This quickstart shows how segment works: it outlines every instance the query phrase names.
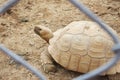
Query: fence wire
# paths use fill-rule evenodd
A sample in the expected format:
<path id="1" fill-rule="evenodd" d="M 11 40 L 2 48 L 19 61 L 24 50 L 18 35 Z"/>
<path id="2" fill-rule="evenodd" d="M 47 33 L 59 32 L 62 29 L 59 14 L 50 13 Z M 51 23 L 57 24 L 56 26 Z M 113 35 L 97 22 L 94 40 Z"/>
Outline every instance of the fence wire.
<path id="1" fill-rule="evenodd" d="M 0 14 L 3 14 L 4 13 L 10 8 L 20 1 L 21 0 L 8 0 L 5 4 L 4 2 L 4 6 L 3 4 L 2 7 L 0 9 Z"/>
<path id="2" fill-rule="evenodd" d="M 107 70 L 113 66 L 113 65 L 117 63 L 120 57 L 120 42 L 118 36 L 111 32 L 112 31 L 108 29 L 109 25 L 108 25 L 104 22 L 91 11 L 84 5 L 77 0 L 69 0 L 69 1 L 87 16 L 92 20 L 99 24 L 101 27 L 102 28 L 112 37 L 115 44 L 112 49 L 116 55 L 114 55 L 116 56 L 109 61 L 109 62 L 102 66 L 98 68 L 97 69 L 87 73 L 78 77 L 73 79 L 74 80 L 88 80 L 93 77 L 100 74 L 101 73 Z M 2 45 L 0 45 L 0 50 L 7 54 L 9 56 L 13 59 L 21 64 L 29 70 L 34 74 L 41 80 L 46 80 L 45 76 L 35 68 L 26 61 L 21 57 L 17 55 L 13 52 L 6 48 Z M 4 4 L 3 5 L 0 9 L 0 15 L 4 13 L 10 8 L 14 5 L 19 1 L 21 0 L 9 0 Z"/>

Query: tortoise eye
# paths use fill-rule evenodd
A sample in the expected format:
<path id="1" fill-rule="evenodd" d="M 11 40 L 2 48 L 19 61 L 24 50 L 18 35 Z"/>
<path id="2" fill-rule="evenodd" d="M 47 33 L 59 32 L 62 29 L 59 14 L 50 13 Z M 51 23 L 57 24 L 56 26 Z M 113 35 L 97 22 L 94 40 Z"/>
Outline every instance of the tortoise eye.
<path id="1" fill-rule="evenodd" d="M 41 31 L 43 29 L 40 28 L 37 30 Z"/>
<path id="2" fill-rule="evenodd" d="M 39 35 L 40 35 L 40 30 L 43 30 L 41 28 L 37 27 L 35 27 L 34 30 L 35 33 Z"/>

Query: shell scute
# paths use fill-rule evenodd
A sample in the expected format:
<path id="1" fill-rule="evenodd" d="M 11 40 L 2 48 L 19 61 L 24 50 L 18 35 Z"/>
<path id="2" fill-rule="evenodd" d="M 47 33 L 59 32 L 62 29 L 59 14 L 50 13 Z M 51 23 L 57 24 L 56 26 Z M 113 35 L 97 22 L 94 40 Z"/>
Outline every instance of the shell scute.
<path id="1" fill-rule="evenodd" d="M 55 61 L 59 62 L 60 54 L 58 49 L 56 48 L 58 47 L 53 47 L 51 44 L 48 48 L 48 50 L 51 55 L 54 59 Z"/>
<path id="2" fill-rule="evenodd" d="M 98 59 L 93 59 L 95 58 L 91 59 L 90 66 L 89 67 L 89 71 L 96 69 L 98 66 L 99 68 L 100 60 Z"/>
<path id="3" fill-rule="evenodd" d="M 115 57 L 115 55 L 112 50 L 112 46 L 114 45 L 112 41 L 109 40 L 108 45 L 106 47 L 106 58 L 112 58 L 114 55 Z"/>
<path id="4" fill-rule="evenodd" d="M 57 45 L 57 48 L 63 51 L 68 51 L 70 48 L 71 41 L 72 37 L 72 35 L 67 34 L 63 35 L 58 41 L 57 39 L 57 44 L 54 45 Z M 59 44 L 58 45 L 58 43 L 59 43 Z"/>
<path id="5" fill-rule="evenodd" d="M 59 62 L 63 67 L 67 68 L 69 64 L 69 62 L 71 55 L 70 53 L 61 51 L 60 56 Z"/>
<path id="6" fill-rule="evenodd" d="M 88 68 L 89 64 L 87 63 L 79 63 L 79 65 L 78 72 L 85 73 L 89 72 L 88 71 L 89 66 Z"/>
<path id="7" fill-rule="evenodd" d="M 111 75 L 116 74 L 116 67 L 114 65 L 113 67 L 109 69 L 106 73 L 106 74 Z"/>
<path id="8" fill-rule="evenodd" d="M 80 58 L 78 70 L 79 71 L 83 73 L 84 73 L 88 72 L 89 66 L 91 62 L 91 58 L 87 55 L 85 56 L 83 56 Z"/>
<path id="9" fill-rule="evenodd" d="M 76 54 L 72 55 L 72 53 L 69 61 L 68 69 L 76 71 L 78 70 L 78 65 L 80 58 L 80 56 L 78 55 L 74 55 Z"/>
<path id="10" fill-rule="evenodd" d="M 84 32 L 84 23 L 74 22 L 71 23 L 64 28 L 68 31 L 65 32 L 69 34 L 75 34 L 73 35 L 78 34 L 80 34 Z"/>
<path id="11" fill-rule="evenodd" d="M 95 58 L 101 58 L 105 57 L 105 49 L 107 42 L 103 37 L 99 36 L 93 36 L 95 37 L 91 37 L 89 45 L 89 48 L 88 55 Z"/>
<path id="12" fill-rule="evenodd" d="M 70 51 L 72 54 L 86 55 L 87 54 L 88 44 L 89 37 L 84 35 L 77 35 L 73 37 L 71 42 Z"/>

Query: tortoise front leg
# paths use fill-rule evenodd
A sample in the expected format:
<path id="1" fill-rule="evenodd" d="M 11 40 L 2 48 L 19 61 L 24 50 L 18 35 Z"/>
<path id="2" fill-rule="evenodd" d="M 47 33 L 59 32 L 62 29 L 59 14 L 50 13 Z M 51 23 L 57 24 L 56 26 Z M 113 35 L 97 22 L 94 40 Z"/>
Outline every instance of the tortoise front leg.
<path id="1" fill-rule="evenodd" d="M 45 72 L 47 73 L 51 72 L 55 72 L 57 70 L 53 62 L 54 62 L 54 61 L 49 53 L 47 49 L 45 49 L 41 54 L 41 60 L 42 66 Z"/>

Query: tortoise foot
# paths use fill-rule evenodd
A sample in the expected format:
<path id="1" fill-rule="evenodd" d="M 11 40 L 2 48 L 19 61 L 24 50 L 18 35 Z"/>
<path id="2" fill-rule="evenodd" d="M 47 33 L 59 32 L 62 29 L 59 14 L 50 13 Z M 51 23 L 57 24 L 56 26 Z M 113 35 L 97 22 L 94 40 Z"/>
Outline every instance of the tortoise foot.
<path id="1" fill-rule="evenodd" d="M 56 66 L 54 65 L 54 61 L 49 53 L 47 49 L 45 49 L 41 54 L 41 60 L 42 66 L 45 72 L 48 73 L 52 72 L 56 72 L 57 70 Z"/>
<path id="2" fill-rule="evenodd" d="M 42 66 L 45 72 L 47 73 L 56 72 L 57 70 L 57 69 L 54 64 L 50 63 L 45 63 L 47 64 L 43 64 Z"/>

